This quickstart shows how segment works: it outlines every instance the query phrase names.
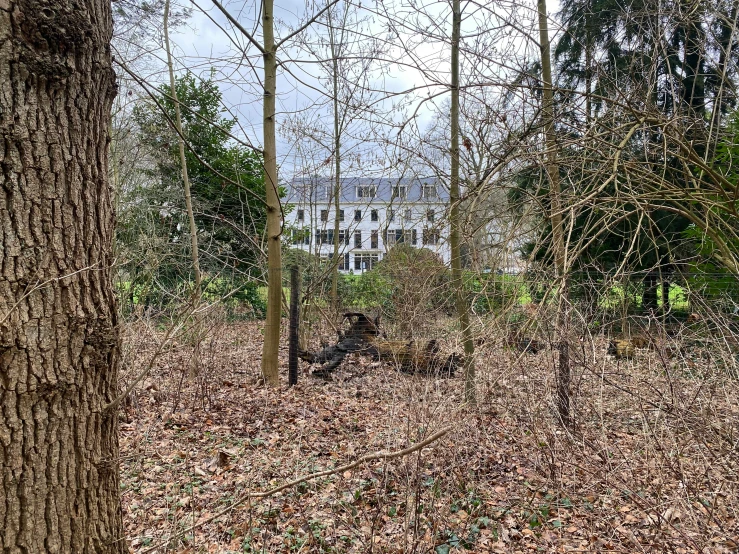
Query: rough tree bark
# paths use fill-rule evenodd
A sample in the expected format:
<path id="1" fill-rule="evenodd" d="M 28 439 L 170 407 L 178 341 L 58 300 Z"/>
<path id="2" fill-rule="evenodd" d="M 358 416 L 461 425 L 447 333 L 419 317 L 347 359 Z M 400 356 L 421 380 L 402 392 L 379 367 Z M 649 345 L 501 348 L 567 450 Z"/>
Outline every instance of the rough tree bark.
<path id="1" fill-rule="evenodd" d="M 119 495 L 117 411 L 101 409 L 116 397 L 119 345 L 115 299 L 111 279 L 111 252 L 114 218 L 108 176 L 108 126 L 116 88 L 110 49 L 112 22 L 109 1 L 7 0 L 0 2 L 0 193 L 0 533 L 0 552 L 127 553 L 123 533 Z"/>

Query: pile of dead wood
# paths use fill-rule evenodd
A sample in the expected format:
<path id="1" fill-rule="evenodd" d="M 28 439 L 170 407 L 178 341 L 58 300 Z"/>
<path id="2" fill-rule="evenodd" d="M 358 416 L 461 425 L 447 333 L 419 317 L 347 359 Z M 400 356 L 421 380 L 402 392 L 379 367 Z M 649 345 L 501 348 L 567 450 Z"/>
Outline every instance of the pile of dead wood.
<path id="1" fill-rule="evenodd" d="M 355 352 L 370 357 L 374 360 L 393 364 L 401 370 L 410 373 L 418 373 L 451 377 L 463 361 L 462 356 L 455 353 L 445 357 L 441 354 L 437 340 L 431 340 L 422 342 L 389 340 L 381 336 L 379 325 L 379 317 L 373 319 L 360 312 L 348 312 L 343 315 L 343 322 L 350 322 L 347 330 L 339 333 L 337 343 L 314 353 L 303 350 L 299 351 L 299 357 L 311 364 L 321 364 L 321 367 L 312 372 L 318 376 L 327 376 L 341 365 L 346 356 Z"/>

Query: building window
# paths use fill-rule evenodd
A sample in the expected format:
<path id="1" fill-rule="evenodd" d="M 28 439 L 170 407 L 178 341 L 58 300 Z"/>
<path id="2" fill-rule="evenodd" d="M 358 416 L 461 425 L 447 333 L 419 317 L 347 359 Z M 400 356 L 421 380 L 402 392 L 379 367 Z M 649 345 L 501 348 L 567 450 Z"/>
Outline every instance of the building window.
<path id="1" fill-rule="evenodd" d="M 386 246 L 392 246 L 396 244 L 416 244 L 416 239 L 417 235 L 415 230 L 410 230 L 396 229 L 387 231 L 385 237 L 385 242 Z"/>
<path id="2" fill-rule="evenodd" d="M 424 245 L 438 245 L 440 241 L 440 234 L 438 230 L 434 229 L 423 229 L 423 236 L 422 240 Z"/>
<path id="3" fill-rule="evenodd" d="M 354 220 L 357 222 L 361 221 L 362 215 L 361 210 L 357 210 L 355 211 Z"/>
<path id="4" fill-rule="evenodd" d="M 342 222 L 344 221 L 344 216 L 345 218 L 344 211 L 345 210 L 339 210 L 339 221 Z"/>
<path id="5" fill-rule="evenodd" d="M 408 187 L 404 186 L 397 185 L 393 187 L 392 198 L 395 199 L 399 199 L 403 200 L 407 198 L 407 188 Z"/>
<path id="6" fill-rule="evenodd" d="M 410 222 L 412 219 L 412 211 L 409 207 L 409 209 L 406 209 L 404 213 L 404 218 L 406 222 Z"/>
<path id="7" fill-rule="evenodd" d="M 317 230 L 317 236 L 319 244 L 333 244 L 334 240 L 334 231 L 331 229 L 327 230 Z"/>
<path id="8" fill-rule="evenodd" d="M 292 244 L 297 245 L 303 244 L 308 245 L 310 244 L 310 233 L 309 229 L 292 229 Z"/>
<path id="9" fill-rule="evenodd" d="M 379 246 L 378 245 L 378 232 L 377 230 L 373 230 L 372 232 L 371 230 L 371 248 L 376 250 Z"/>
<path id="10" fill-rule="evenodd" d="M 371 220 L 372 222 L 376 222 L 379 220 L 378 211 L 379 210 L 374 209 L 372 210 L 371 211 Z"/>
<path id="11" fill-rule="evenodd" d="M 362 235 L 361 231 L 355 231 L 354 236 L 354 247 L 357 248 L 362 248 Z"/>
<path id="12" fill-rule="evenodd" d="M 321 210 L 320 213 L 320 220 L 323 222 L 327 222 L 328 220 L 328 210 Z"/>
<path id="13" fill-rule="evenodd" d="M 377 187 L 374 185 L 358 185 L 357 188 L 357 198 L 374 198 L 376 195 Z"/>
<path id="14" fill-rule="evenodd" d="M 351 233 L 349 230 L 340 230 L 339 233 L 339 243 L 342 244 L 349 245 L 349 241 Z"/>
<path id="15" fill-rule="evenodd" d="M 431 223 L 433 223 L 435 219 L 435 214 L 434 210 L 428 210 L 427 213 L 427 221 Z"/>
<path id="16" fill-rule="evenodd" d="M 330 185 L 316 185 L 316 200 L 328 200 L 330 196 L 331 190 Z"/>
<path id="17" fill-rule="evenodd" d="M 430 185 L 424 184 L 422 187 L 422 199 L 429 200 L 433 200 L 437 199 L 437 194 L 435 185 Z"/>
<path id="18" fill-rule="evenodd" d="M 298 209 L 297 212 L 297 221 L 303 222 L 304 220 L 304 210 L 302 209 Z"/>
<path id="19" fill-rule="evenodd" d="M 377 263 L 380 257 L 376 254 L 356 254 L 354 257 L 354 266 L 355 270 L 364 271 L 371 270 Z"/>
<path id="20" fill-rule="evenodd" d="M 349 254 L 347 253 L 342 256 L 342 257 L 339 263 L 339 267 L 338 268 L 339 270 L 348 271 L 350 268 L 350 263 Z"/>
<path id="21" fill-rule="evenodd" d="M 387 220 L 390 222 L 394 221 L 395 215 L 395 211 L 391 209 L 387 211 Z"/>

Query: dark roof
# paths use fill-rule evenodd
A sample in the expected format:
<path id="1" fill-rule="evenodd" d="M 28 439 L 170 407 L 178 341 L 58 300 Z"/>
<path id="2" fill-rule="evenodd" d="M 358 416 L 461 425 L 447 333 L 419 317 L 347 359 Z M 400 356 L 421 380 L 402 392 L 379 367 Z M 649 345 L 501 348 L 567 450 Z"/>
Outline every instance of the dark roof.
<path id="1" fill-rule="evenodd" d="M 448 202 L 449 198 L 448 190 L 435 178 L 378 178 L 348 177 L 341 179 L 341 188 L 340 203 L 361 202 L 368 203 L 373 202 L 385 204 L 392 202 L 400 202 L 404 200 L 393 196 L 397 187 L 406 187 L 406 196 L 405 201 L 410 202 L 426 201 L 422 197 L 422 185 L 436 186 L 436 198 L 433 202 Z M 327 177 L 309 177 L 307 178 L 296 178 L 286 185 L 288 190 L 285 202 L 293 204 L 304 203 L 311 201 L 317 202 L 328 201 L 329 197 L 325 195 L 325 187 L 332 187 L 334 182 L 333 178 Z M 357 196 L 357 190 L 359 186 L 376 187 L 376 192 L 373 198 Z"/>

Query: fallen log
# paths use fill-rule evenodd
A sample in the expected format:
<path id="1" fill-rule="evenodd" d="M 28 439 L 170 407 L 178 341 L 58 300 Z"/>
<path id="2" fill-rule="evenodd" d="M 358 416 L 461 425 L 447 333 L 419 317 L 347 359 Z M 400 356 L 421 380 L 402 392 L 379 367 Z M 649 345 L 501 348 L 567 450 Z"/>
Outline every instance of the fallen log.
<path id="1" fill-rule="evenodd" d="M 445 377 L 451 377 L 462 362 L 462 357 L 455 353 L 444 358 L 440 353 L 438 342 L 434 340 L 418 343 L 414 341 L 393 341 L 380 338 L 379 318 L 372 319 L 361 312 L 346 312 L 342 320 L 350 322 L 348 330 L 339 333 L 338 342 L 315 353 L 301 350 L 298 357 L 311 364 L 322 364 L 313 374 L 317 376 L 326 376 L 339 367 L 347 355 L 354 352 L 369 356 L 377 361 L 393 363 L 401 370 L 410 373 L 420 373 L 430 375 L 438 374 Z"/>
<path id="2" fill-rule="evenodd" d="M 454 352 L 445 358 L 441 356 L 438 342 L 434 339 L 421 344 L 414 341 L 395 341 L 372 339 L 366 353 L 378 361 L 393 363 L 403 371 L 410 373 L 422 373 L 428 375 L 438 374 L 445 377 L 452 377 L 457 368 L 462 362 L 462 357 Z"/>
<path id="3" fill-rule="evenodd" d="M 347 355 L 367 348 L 370 341 L 379 335 L 379 318 L 372 319 L 362 313 L 354 312 L 348 312 L 343 315 L 342 323 L 348 320 L 350 324 L 347 332 L 339 332 L 339 339 L 336 345 L 324 347 L 321 351 L 313 353 L 303 350 L 299 350 L 299 357 L 311 364 L 322 364 L 321 368 L 315 371 L 313 375 L 327 375 L 338 367 Z"/>

